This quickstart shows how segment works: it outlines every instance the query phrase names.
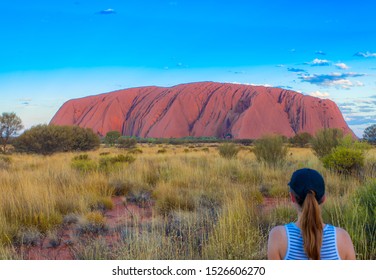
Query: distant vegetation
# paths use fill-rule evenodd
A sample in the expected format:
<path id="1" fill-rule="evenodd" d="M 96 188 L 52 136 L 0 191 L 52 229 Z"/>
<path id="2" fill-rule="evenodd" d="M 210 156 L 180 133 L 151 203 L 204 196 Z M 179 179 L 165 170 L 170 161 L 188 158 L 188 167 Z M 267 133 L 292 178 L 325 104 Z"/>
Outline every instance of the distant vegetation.
<path id="1" fill-rule="evenodd" d="M 376 144 L 376 124 L 375 124 L 366 128 L 363 135 L 363 139 L 367 141 L 372 144 Z"/>
<path id="2" fill-rule="evenodd" d="M 3 113 L 0 117 L 0 132 L 1 148 L 1 152 L 5 154 L 7 151 L 7 146 L 11 137 L 15 136 L 19 131 L 23 129 L 22 120 L 14 113 Z"/>
<path id="3" fill-rule="evenodd" d="M 286 161 L 288 150 L 286 146 L 282 137 L 278 136 L 275 136 L 266 136 L 259 139 L 255 141 L 253 151 L 258 161 L 267 165 L 270 167 L 275 168 L 283 165 Z"/>
<path id="4" fill-rule="evenodd" d="M 230 159 L 236 157 L 236 156 L 240 150 L 238 146 L 233 143 L 225 143 L 221 145 L 218 148 L 220 156 Z"/>
<path id="5" fill-rule="evenodd" d="M 59 152 L 78 151 L 86 151 L 98 148 L 100 144 L 100 139 L 91 129 L 85 128 L 81 128 L 77 126 L 67 126 L 45 125 L 39 125 L 31 128 L 32 129 L 27 130 L 20 136 L 14 140 L 13 145 L 17 152 L 34 153 L 48 155 Z"/>

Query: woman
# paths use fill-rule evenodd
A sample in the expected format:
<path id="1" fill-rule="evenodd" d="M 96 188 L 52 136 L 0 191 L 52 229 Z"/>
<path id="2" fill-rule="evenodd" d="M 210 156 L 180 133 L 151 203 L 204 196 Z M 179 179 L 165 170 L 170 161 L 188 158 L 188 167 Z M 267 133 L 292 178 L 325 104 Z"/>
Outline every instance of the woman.
<path id="1" fill-rule="evenodd" d="M 325 259 L 355 259 L 355 251 L 349 234 L 343 229 L 335 227 L 329 224 L 324 224 L 322 220 L 319 204 L 323 203 L 325 199 L 325 184 L 321 174 L 312 169 L 304 168 L 294 172 L 288 185 L 290 186 L 290 197 L 298 213 L 298 219 L 295 223 L 291 223 L 283 226 L 278 226 L 273 228 L 270 233 L 268 243 L 268 259 L 276 260 L 287 259 L 310 259 L 314 260 Z"/>

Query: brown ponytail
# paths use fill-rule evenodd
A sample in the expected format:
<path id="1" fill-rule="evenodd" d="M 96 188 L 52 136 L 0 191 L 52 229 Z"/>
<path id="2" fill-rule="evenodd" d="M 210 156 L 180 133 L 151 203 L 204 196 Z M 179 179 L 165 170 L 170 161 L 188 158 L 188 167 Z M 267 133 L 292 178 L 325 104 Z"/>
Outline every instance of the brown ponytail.
<path id="1" fill-rule="evenodd" d="M 322 219 L 318 202 L 315 198 L 315 193 L 312 191 L 308 193 L 304 201 L 303 206 L 301 220 L 301 226 L 304 243 L 304 249 L 309 259 L 318 260 L 320 259 L 320 255 L 322 243 L 322 231 L 323 233 Z"/>

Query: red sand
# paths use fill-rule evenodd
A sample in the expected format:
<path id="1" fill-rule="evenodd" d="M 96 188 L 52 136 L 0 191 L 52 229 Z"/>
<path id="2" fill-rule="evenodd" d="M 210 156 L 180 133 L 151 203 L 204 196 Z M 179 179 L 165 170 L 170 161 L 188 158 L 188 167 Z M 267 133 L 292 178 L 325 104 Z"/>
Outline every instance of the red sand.
<path id="1" fill-rule="evenodd" d="M 54 248 L 50 246 L 50 241 L 48 238 L 44 238 L 38 246 L 22 246 L 19 250 L 24 259 L 35 260 L 74 260 L 74 253 L 77 238 L 75 236 L 75 224 L 65 226 L 59 231 L 60 241 L 59 245 Z M 114 204 L 114 208 L 105 212 L 106 222 L 107 226 L 111 229 L 115 228 L 116 226 L 123 225 L 127 222 L 131 222 L 137 216 L 138 222 L 149 221 L 152 219 L 152 205 L 147 205 L 147 207 L 142 208 L 134 204 L 124 203 L 124 197 L 114 197 L 113 200 Z M 269 213 L 276 205 L 285 205 L 289 202 L 287 199 L 279 198 L 264 198 L 264 202 L 261 206 L 261 210 L 263 214 Z M 116 232 L 110 230 L 105 233 L 101 235 L 110 246 L 119 241 L 119 237 Z M 91 236 L 92 239 L 95 236 Z"/>
<path id="2" fill-rule="evenodd" d="M 51 239 L 45 238 L 43 239 L 38 246 L 22 246 L 19 250 L 24 259 L 35 260 L 74 260 L 74 250 L 76 245 L 77 239 L 75 235 L 75 224 L 70 225 L 66 225 L 58 231 L 59 239 L 59 245 L 53 248 L 50 243 Z M 124 203 L 124 197 L 113 197 L 114 208 L 105 212 L 104 215 L 106 219 L 106 224 L 109 230 L 100 235 L 104 237 L 109 245 L 119 241 L 119 237 L 115 231 L 112 231 L 115 227 L 130 222 L 137 216 L 138 222 L 149 221 L 152 217 L 152 205 L 147 205 L 147 207 L 143 208 L 131 203 Z M 96 236 L 90 236 L 91 238 Z"/>

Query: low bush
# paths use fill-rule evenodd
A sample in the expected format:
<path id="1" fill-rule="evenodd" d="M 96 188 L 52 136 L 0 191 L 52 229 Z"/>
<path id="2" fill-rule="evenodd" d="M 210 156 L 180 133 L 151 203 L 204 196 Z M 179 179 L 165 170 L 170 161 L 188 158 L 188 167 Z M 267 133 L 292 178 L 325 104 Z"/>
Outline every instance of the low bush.
<path id="1" fill-rule="evenodd" d="M 327 129 L 321 130 L 317 132 L 314 138 L 312 138 L 311 143 L 312 148 L 315 154 L 318 158 L 322 158 L 331 153 L 332 149 L 333 149 L 339 145 L 344 136 L 342 130 L 334 128 L 330 128 L 332 129 Z"/>
<path id="2" fill-rule="evenodd" d="M 80 234 L 99 234 L 104 232 L 108 230 L 107 226 L 106 225 L 106 220 L 102 213 L 99 211 L 94 211 L 86 214 L 83 220 L 80 221 L 77 227 L 77 232 Z"/>
<path id="3" fill-rule="evenodd" d="M 167 150 L 164 148 L 160 149 L 156 152 L 159 154 L 162 154 L 167 153 Z"/>
<path id="4" fill-rule="evenodd" d="M 122 164 L 124 163 L 128 163 L 128 164 L 132 163 L 136 160 L 133 156 L 128 154 L 126 155 L 121 154 L 116 156 L 110 157 L 104 157 L 100 158 L 99 163 L 99 170 L 107 172 L 114 168 L 118 167 Z"/>
<path id="5" fill-rule="evenodd" d="M 14 243 L 17 245 L 34 246 L 38 245 L 41 241 L 42 237 L 42 234 L 38 229 L 34 228 L 28 228 L 26 229 L 21 229 L 17 234 L 15 238 Z"/>
<path id="6" fill-rule="evenodd" d="M 325 168 L 329 169 L 341 174 L 350 174 L 359 175 L 363 168 L 365 164 L 365 152 L 371 148 L 371 147 L 368 143 L 364 142 L 355 141 L 351 136 L 346 136 L 340 140 L 339 145 L 332 149 L 329 154 L 321 158 L 321 160 Z"/>
<path id="7" fill-rule="evenodd" d="M 85 173 L 93 172 L 97 170 L 98 170 L 98 164 L 92 160 L 87 158 L 88 159 L 79 159 L 75 157 L 75 158 L 72 159 L 71 166 L 74 169 L 80 172 Z"/>
<path id="8" fill-rule="evenodd" d="M 354 172 L 359 172 L 364 165 L 364 161 L 365 159 L 363 151 L 359 149 L 354 149 L 341 146 L 337 146 L 339 147 L 334 148 L 331 153 L 322 158 L 322 161 L 325 168 L 332 170 L 341 174 L 354 174 Z"/>
<path id="9" fill-rule="evenodd" d="M 290 143 L 294 146 L 300 147 L 304 147 L 308 145 L 312 140 L 312 135 L 306 132 L 303 132 L 296 134 L 294 137 L 290 138 Z"/>
<path id="10" fill-rule="evenodd" d="M 274 168 L 278 166 L 283 165 L 286 161 L 288 149 L 284 144 L 284 139 L 279 136 L 266 136 L 255 141 L 255 145 L 253 151 L 258 161 L 266 164 L 270 167 Z"/>
<path id="11" fill-rule="evenodd" d="M 89 160 L 89 155 L 87 154 L 81 154 L 76 156 L 72 159 L 75 160 Z"/>
<path id="12" fill-rule="evenodd" d="M 86 151 L 98 148 L 100 144 L 100 139 L 90 128 L 83 128 L 76 126 L 67 126 L 45 125 L 38 125 L 27 130 L 20 136 L 14 140 L 13 145 L 17 152 L 34 153 L 48 155 L 59 152 L 78 151 Z"/>
<path id="13" fill-rule="evenodd" d="M 220 156 L 228 159 L 235 158 L 237 155 L 240 149 L 239 148 L 236 144 L 230 143 L 225 143 L 221 145 L 218 148 Z"/>
<path id="14" fill-rule="evenodd" d="M 135 138 L 125 137 L 121 137 L 117 139 L 117 147 L 124 149 L 130 149 L 135 148 L 137 144 L 137 140 Z"/>

